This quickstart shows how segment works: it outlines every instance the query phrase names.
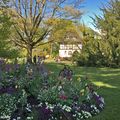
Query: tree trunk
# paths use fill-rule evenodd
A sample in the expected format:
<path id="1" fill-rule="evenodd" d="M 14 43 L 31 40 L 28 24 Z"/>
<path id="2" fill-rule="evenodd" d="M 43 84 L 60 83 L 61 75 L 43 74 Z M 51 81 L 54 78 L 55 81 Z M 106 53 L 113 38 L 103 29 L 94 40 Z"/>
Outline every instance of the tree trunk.
<path id="1" fill-rule="evenodd" d="M 32 53 L 33 47 L 31 46 L 30 45 L 27 49 L 27 62 L 32 63 Z"/>

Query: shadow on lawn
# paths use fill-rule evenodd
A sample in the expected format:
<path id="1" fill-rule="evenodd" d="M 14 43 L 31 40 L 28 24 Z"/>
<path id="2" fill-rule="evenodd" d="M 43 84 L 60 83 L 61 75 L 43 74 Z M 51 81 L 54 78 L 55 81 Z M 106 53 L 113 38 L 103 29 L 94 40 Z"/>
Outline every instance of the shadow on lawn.
<path id="1" fill-rule="evenodd" d="M 77 72 L 76 76 L 78 76 L 87 75 L 89 79 L 97 85 L 100 86 L 102 86 L 110 88 L 118 88 L 119 90 L 120 80 L 120 69 L 106 68 L 101 68 L 85 67 L 79 67 L 77 68 L 76 69 L 76 74 Z"/>
<path id="2" fill-rule="evenodd" d="M 116 120 L 120 119 L 120 115 L 118 114 L 120 111 L 120 100 L 119 102 L 120 96 L 120 69 L 106 68 L 81 68 L 81 69 L 86 71 L 88 76 L 89 76 L 91 81 L 96 85 L 101 87 L 98 92 L 98 93 L 102 95 L 105 99 L 106 106 L 104 111 L 97 116 L 96 116 L 89 120 Z"/>
<path id="3" fill-rule="evenodd" d="M 94 73 L 92 74 L 91 75 L 93 79 L 93 82 L 97 84 L 95 85 L 105 86 L 109 88 L 118 88 L 119 90 L 120 80 L 120 73 L 109 73 L 111 74 L 107 73 L 102 73 L 102 72 L 99 74 L 95 74 L 94 76 Z"/>

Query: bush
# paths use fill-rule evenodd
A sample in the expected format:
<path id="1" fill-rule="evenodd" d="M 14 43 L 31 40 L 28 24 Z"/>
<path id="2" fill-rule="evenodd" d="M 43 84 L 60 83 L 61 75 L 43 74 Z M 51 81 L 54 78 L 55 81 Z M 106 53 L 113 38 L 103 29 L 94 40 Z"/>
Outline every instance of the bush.
<path id="1" fill-rule="evenodd" d="M 118 65 L 115 61 L 108 60 L 110 59 L 106 57 L 101 55 L 100 53 L 95 53 L 93 54 L 82 51 L 81 53 L 75 52 L 74 52 L 72 57 L 72 61 L 77 63 L 78 66 L 83 66 L 98 67 L 109 67 L 116 68 L 120 67 L 119 63 Z"/>

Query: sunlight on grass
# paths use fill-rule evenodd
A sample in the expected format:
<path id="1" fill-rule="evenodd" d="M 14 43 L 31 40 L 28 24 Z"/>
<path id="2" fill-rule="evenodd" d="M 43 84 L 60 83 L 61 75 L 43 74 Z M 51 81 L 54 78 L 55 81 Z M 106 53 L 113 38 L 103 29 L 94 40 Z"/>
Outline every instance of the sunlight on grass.
<path id="1" fill-rule="evenodd" d="M 118 87 L 107 84 L 103 82 L 98 81 L 100 82 L 93 82 L 94 84 L 100 87 L 105 87 L 112 88 L 116 88 Z"/>
<path id="2" fill-rule="evenodd" d="M 112 74 L 114 73 L 110 74 L 103 74 L 100 76 L 115 76 L 120 75 L 118 73 L 114 74 L 116 73 Z"/>

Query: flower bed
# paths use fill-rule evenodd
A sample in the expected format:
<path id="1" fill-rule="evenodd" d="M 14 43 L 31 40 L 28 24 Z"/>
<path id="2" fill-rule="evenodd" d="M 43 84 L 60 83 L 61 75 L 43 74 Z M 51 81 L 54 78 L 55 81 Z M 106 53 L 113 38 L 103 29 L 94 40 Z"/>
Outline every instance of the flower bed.
<path id="1" fill-rule="evenodd" d="M 0 83 L 0 111 L 2 111 L 0 114 L 0 119 L 15 120 L 69 120 L 83 120 L 91 117 L 101 112 L 104 108 L 105 103 L 104 102 L 104 98 L 97 94 L 95 86 L 91 84 L 89 80 L 85 77 L 80 80 L 68 79 L 66 79 L 70 77 L 63 77 L 55 78 L 54 75 L 49 75 L 49 78 L 47 77 L 44 78 L 39 75 L 33 75 L 32 79 L 31 79 L 26 75 L 28 74 L 21 75 L 20 68 L 19 71 L 19 76 L 18 74 L 16 78 L 12 73 L 13 76 L 10 78 L 2 77 L 4 78 Z M 9 76 L 11 76 L 11 73 L 9 73 Z"/>

